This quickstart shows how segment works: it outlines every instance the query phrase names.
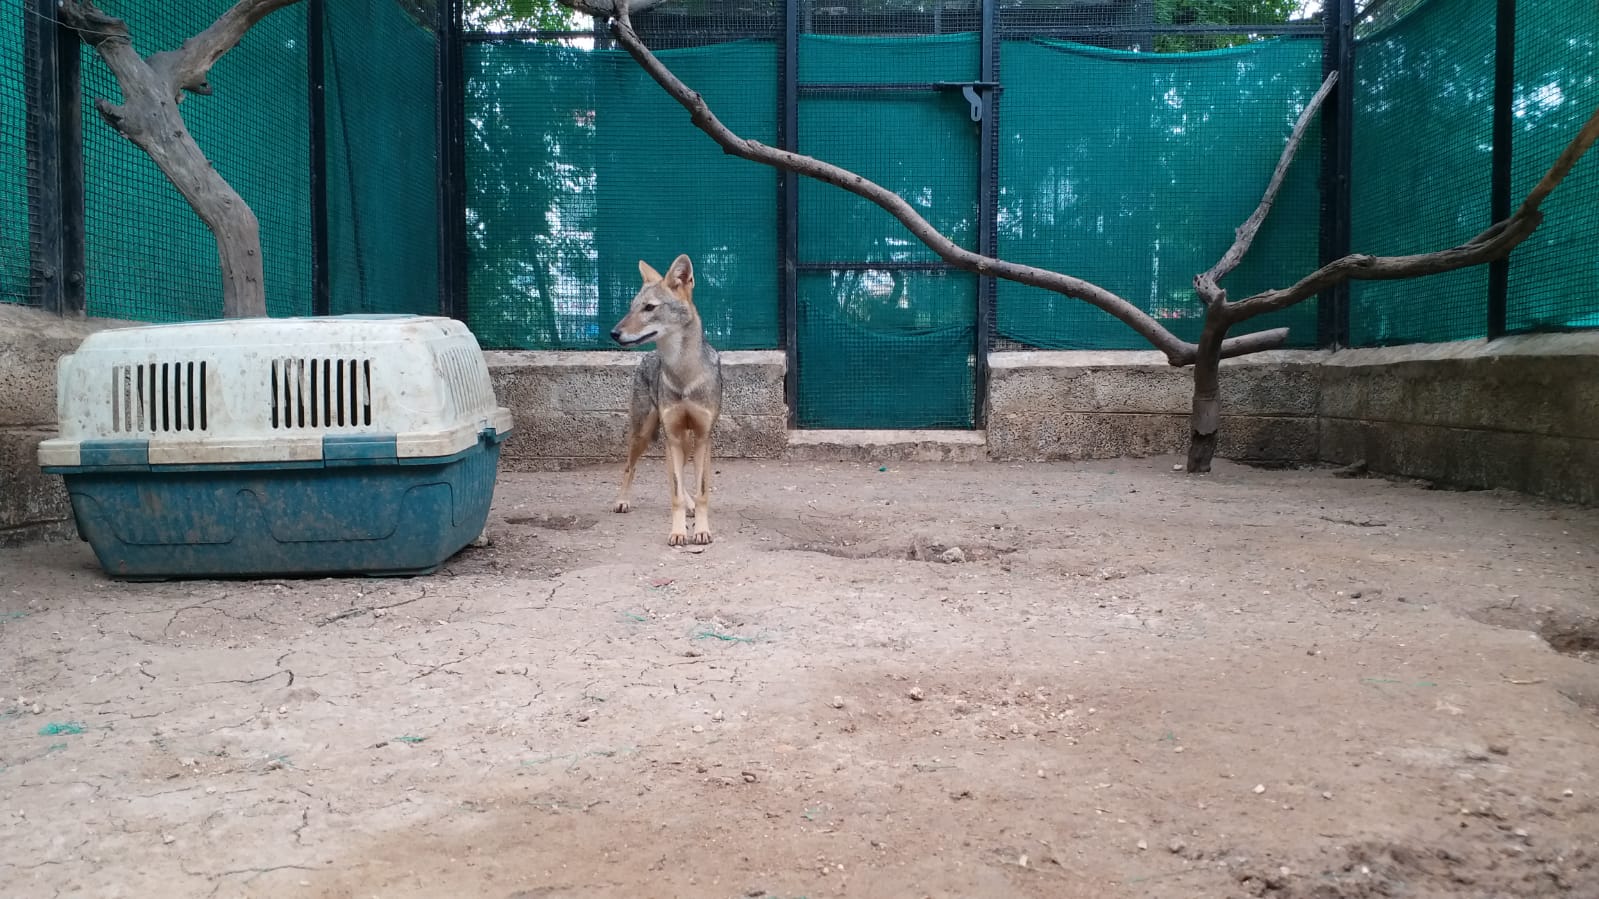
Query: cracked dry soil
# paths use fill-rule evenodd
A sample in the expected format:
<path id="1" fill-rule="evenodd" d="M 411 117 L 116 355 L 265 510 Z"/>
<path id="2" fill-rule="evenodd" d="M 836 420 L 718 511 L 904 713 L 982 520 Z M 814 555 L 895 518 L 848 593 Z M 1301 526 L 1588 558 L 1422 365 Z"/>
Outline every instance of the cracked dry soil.
<path id="1" fill-rule="evenodd" d="M 717 542 L 702 552 L 668 549 L 659 460 L 640 483 L 634 514 L 609 514 L 616 471 L 503 475 L 491 520 L 492 547 L 468 550 L 426 579 L 120 585 L 106 580 L 82 543 L 0 551 L 0 888 L 3 896 L 572 897 L 1457 897 L 1599 897 L 1599 667 L 1592 658 L 1599 575 L 1599 513 L 1504 494 L 1438 492 L 1386 481 L 1222 465 L 1209 477 L 1187 477 L 1157 459 L 1076 465 L 834 465 L 722 463 L 714 495 Z"/>

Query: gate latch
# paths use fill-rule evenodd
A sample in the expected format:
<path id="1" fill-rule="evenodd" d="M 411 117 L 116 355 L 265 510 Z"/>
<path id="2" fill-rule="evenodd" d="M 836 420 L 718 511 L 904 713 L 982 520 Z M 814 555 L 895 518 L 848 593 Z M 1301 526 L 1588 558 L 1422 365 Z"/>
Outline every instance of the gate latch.
<path id="1" fill-rule="evenodd" d="M 970 114 L 972 122 L 981 122 L 985 117 L 988 104 L 987 92 L 1002 90 L 998 82 L 969 81 L 967 82 L 937 82 L 933 85 L 936 89 L 945 90 L 960 89 L 964 97 L 970 105 Z"/>

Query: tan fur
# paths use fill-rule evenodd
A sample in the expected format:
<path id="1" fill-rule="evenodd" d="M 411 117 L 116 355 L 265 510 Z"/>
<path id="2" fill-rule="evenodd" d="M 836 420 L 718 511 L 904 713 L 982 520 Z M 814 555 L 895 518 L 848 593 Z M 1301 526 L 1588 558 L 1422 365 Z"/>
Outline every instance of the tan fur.
<path id="1" fill-rule="evenodd" d="M 712 541 L 709 504 L 712 432 L 719 417 L 723 384 L 718 353 L 704 340 L 703 325 L 693 301 L 694 276 L 692 263 L 686 255 L 679 255 L 663 276 L 641 260 L 638 266 L 643 283 L 628 312 L 611 333 L 612 339 L 627 347 L 654 341 L 657 349 L 645 355 L 636 369 L 630 401 L 626 463 L 614 511 L 621 513 L 631 509 L 629 497 L 637 463 L 653 443 L 658 432 L 665 432 L 669 494 L 671 499 L 670 545 L 707 544 Z M 692 536 L 687 529 L 687 516 L 696 518 Z M 686 469 L 690 459 L 696 461 L 694 470 Z"/>

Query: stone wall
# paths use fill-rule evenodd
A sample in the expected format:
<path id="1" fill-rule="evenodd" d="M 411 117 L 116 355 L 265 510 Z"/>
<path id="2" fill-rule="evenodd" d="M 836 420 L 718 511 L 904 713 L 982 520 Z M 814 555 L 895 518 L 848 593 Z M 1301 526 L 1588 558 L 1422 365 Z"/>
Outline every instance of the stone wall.
<path id="1" fill-rule="evenodd" d="M 29 308 L 0 302 L 0 545 L 71 536 L 74 532 L 68 500 L 60 477 L 41 473 L 36 456 L 38 442 L 56 434 L 56 364 L 63 355 L 70 354 L 87 335 L 102 328 L 126 324 L 107 320 L 64 319 Z"/>
<path id="2" fill-rule="evenodd" d="M 1078 460 L 1183 453 L 1187 448 L 1192 390 L 1191 371 L 1168 366 L 1163 354 L 1151 351 L 998 352 L 991 355 L 988 406 L 988 447 L 991 458 L 1008 461 Z M 1315 461 L 1318 450 L 1318 374 L 1325 352 L 1276 351 L 1223 362 L 1221 377 L 1224 417 L 1218 455 L 1230 459 L 1295 462 Z"/>
<path id="3" fill-rule="evenodd" d="M 1590 505 L 1599 505 L 1599 333 L 1533 335 L 1496 340 L 1344 351 L 1331 355 L 1321 369 L 1319 413 L 1321 432 L 1318 456 L 1324 461 L 1340 463 L 1363 461 L 1375 472 L 1420 478 L 1465 488 L 1501 488 Z"/>
<path id="4" fill-rule="evenodd" d="M 548 470 L 619 461 L 625 456 L 625 431 L 633 371 L 640 353 L 619 352 L 491 352 L 486 354 L 497 397 L 515 416 L 516 429 L 502 449 L 502 465 L 509 470 Z M 781 351 L 725 351 L 721 353 L 724 382 L 723 414 L 715 432 L 715 454 L 723 458 L 781 458 L 787 444 L 784 386 L 785 358 Z M 650 452 L 657 457 L 664 451 L 659 441 Z"/>

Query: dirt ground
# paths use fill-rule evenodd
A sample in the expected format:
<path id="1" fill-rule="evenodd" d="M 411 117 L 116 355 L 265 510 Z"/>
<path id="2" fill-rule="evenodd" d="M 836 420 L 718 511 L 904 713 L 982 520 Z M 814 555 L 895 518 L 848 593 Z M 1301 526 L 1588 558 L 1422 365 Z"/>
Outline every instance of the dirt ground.
<path id="1" fill-rule="evenodd" d="M 713 500 L 717 541 L 702 552 L 668 548 L 662 463 L 641 474 L 632 515 L 610 514 L 616 471 L 502 475 L 490 527 L 493 546 L 465 551 L 436 576 L 407 580 L 120 584 L 106 580 L 84 543 L 0 551 L 0 893 L 6 896 L 541 897 L 1424 897 L 1599 896 L 1599 514 L 1513 495 L 1435 491 L 1389 481 L 1222 465 L 1208 478 L 1175 474 L 1171 458 L 1082 465 L 848 465 L 722 463 Z"/>

